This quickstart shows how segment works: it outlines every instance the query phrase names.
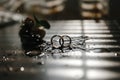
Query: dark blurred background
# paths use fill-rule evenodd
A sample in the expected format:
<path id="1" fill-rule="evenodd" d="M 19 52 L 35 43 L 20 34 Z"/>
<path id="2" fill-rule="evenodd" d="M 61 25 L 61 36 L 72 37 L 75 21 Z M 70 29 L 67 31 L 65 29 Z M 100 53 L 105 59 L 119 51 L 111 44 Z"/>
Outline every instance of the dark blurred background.
<path id="1" fill-rule="evenodd" d="M 120 8 L 119 10 L 120 4 L 120 0 L 0 0 L 0 11 L 4 11 L 11 12 L 19 13 L 23 15 L 30 15 L 35 14 L 41 17 L 54 20 L 67 19 L 119 19 L 120 17 Z"/>

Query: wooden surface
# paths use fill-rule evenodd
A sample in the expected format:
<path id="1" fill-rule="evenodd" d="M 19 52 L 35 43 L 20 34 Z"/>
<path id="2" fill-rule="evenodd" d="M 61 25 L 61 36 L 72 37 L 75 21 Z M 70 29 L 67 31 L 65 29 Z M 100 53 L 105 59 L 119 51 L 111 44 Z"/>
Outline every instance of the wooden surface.
<path id="1" fill-rule="evenodd" d="M 39 57 L 35 57 L 31 58 L 27 56 L 24 55 L 24 50 L 22 50 L 21 45 L 20 37 L 18 36 L 19 28 L 20 25 L 18 24 L 4 28 L 0 29 L 0 80 L 120 80 L 120 38 L 119 40 L 120 35 L 119 28 L 114 23 L 114 21 L 106 21 L 106 22 L 102 20 L 98 23 L 92 20 L 86 20 L 82 21 L 78 20 L 63 20 L 59 21 L 49 21 L 51 25 L 51 29 L 47 30 L 47 34 L 45 38 L 45 40 L 49 41 L 52 36 L 56 34 L 61 35 L 68 35 L 71 37 L 84 36 L 88 36 L 90 39 L 86 41 L 86 48 L 93 49 L 89 51 L 76 50 L 78 51 L 73 51 L 66 53 L 56 53 L 52 55 Z"/>

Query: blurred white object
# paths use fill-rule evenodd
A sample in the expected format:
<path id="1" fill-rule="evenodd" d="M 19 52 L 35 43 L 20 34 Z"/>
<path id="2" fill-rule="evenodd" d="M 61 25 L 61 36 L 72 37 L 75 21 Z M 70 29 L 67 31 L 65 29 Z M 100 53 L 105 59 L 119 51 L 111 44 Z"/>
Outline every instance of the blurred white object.
<path id="1" fill-rule="evenodd" d="M 80 3 L 81 15 L 83 18 L 93 19 L 97 19 L 102 18 L 107 15 L 108 15 L 109 9 L 109 0 L 80 0 Z"/>
<path id="2" fill-rule="evenodd" d="M 16 11 L 24 2 L 24 0 L 6 0 L 6 4 L 5 2 L 3 7 L 7 10 L 12 11 Z"/>
<path id="3" fill-rule="evenodd" d="M 24 16 L 20 14 L 11 12 L 4 11 L 0 11 L 0 23 L 3 22 L 7 22 L 11 20 L 19 22 L 24 18 Z"/>
<path id="4" fill-rule="evenodd" d="M 64 4 L 66 0 L 25 0 L 25 7 L 26 11 L 38 12 L 39 13 L 46 15 L 51 14 L 62 11 L 63 10 L 65 6 L 64 5 L 66 4 Z"/>

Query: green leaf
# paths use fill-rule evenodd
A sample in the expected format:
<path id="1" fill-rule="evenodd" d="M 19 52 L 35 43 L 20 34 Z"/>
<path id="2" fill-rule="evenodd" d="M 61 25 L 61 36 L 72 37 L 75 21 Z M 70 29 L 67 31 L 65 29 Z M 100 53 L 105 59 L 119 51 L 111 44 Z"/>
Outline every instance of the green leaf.
<path id="1" fill-rule="evenodd" d="M 37 23 L 39 23 L 39 21 L 35 15 L 33 15 L 36 22 Z"/>
<path id="2" fill-rule="evenodd" d="M 48 21 L 44 20 L 39 20 L 34 14 L 34 17 L 36 24 L 37 27 L 42 26 L 47 29 L 50 29 L 50 23 L 49 25 Z"/>
<path id="3" fill-rule="evenodd" d="M 48 21 L 44 20 L 40 20 L 41 21 L 39 23 L 43 26 L 45 27 L 43 28 L 50 29 L 50 23 L 49 25 Z"/>

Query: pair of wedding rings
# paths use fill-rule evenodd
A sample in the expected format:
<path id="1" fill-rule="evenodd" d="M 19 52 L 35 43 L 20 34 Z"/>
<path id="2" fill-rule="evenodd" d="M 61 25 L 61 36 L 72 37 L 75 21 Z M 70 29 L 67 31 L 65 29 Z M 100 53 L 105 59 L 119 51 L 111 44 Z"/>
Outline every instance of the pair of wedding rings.
<path id="1" fill-rule="evenodd" d="M 71 41 L 72 43 L 71 37 L 66 35 L 61 36 L 59 35 L 56 35 L 52 36 L 51 40 L 51 44 L 53 48 L 57 49 L 61 49 L 66 47 L 70 47 L 71 45 Z"/>

